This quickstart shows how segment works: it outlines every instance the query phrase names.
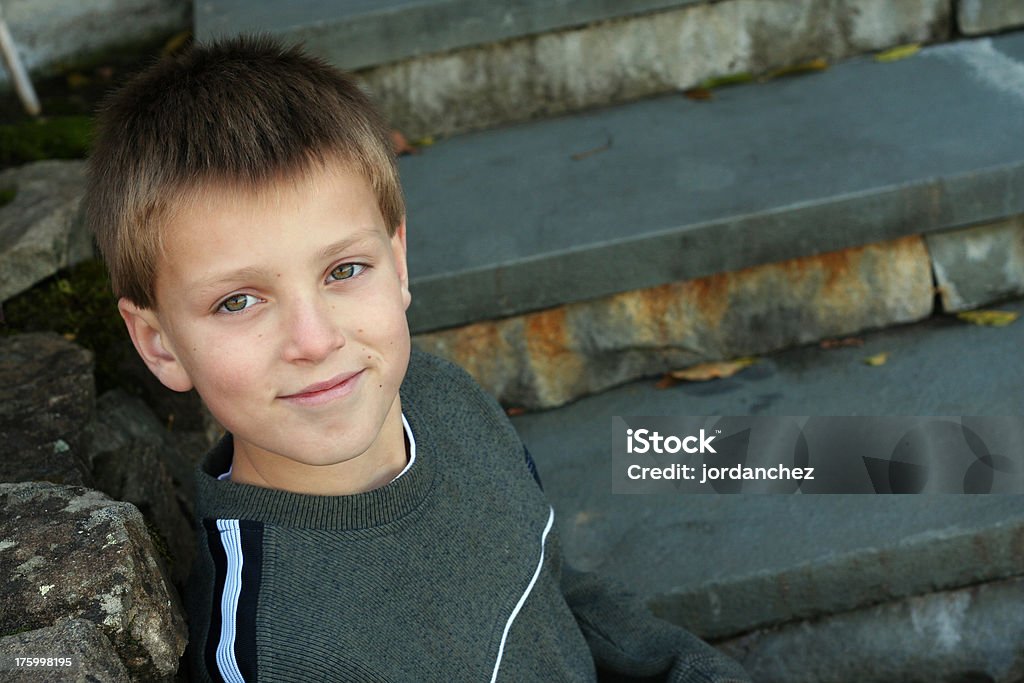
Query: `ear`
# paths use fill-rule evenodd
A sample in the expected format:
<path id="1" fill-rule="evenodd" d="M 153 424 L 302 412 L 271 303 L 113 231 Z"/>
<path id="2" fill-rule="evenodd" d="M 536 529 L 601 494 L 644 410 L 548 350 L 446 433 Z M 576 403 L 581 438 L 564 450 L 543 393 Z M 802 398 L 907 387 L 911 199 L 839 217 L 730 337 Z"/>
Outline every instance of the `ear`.
<path id="1" fill-rule="evenodd" d="M 402 289 L 402 295 L 405 309 L 407 310 L 411 302 L 411 294 L 409 288 L 409 281 L 406 254 L 406 220 L 404 216 L 391 239 L 391 245 L 395 261 L 395 265 Z"/>
<path id="2" fill-rule="evenodd" d="M 125 323 L 135 348 L 151 372 L 166 386 L 172 390 L 181 392 L 190 390 L 193 385 L 187 373 L 166 341 L 165 333 L 154 311 L 141 308 L 126 298 L 121 298 L 118 302 L 118 309 Z"/>

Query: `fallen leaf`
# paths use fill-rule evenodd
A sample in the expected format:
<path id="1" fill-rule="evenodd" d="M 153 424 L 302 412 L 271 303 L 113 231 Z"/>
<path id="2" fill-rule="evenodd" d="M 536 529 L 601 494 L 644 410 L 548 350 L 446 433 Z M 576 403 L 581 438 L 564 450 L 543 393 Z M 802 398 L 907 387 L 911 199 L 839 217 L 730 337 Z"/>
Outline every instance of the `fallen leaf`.
<path id="1" fill-rule="evenodd" d="M 820 342 L 819 346 L 824 350 L 849 347 L 858 347 L 863 346 L 864 342 L 863 338 L 851 337 L 839 339 L 827 339 Z"/>
<path id="2" fill-rule="evenodd" d="M 401 156 L 407 154 L 418 154 L 419 150 L 408 142 L 404 135 L 399 130 L 391 130 L 391 138 L 394 151 L 396 155 Z"/>
<path id="3" fill-rule="evenodd" d="M 574 522 L 576 526 L 582 526 L 588 524 L 602 515 L 596 514 L 591 510 L 582 510 L 575 514 Z"/>
<path id="4" fill-rule="evenodd" d="M 526 409 L 522 407 L 510 407 L 505 410 L 507 416 L 512 417 L 520 415 L 525 414 Z"/>
<path id="5" fill-rule="evenodd" d="M 976 310 L 957 313 L 957 317 L 961 320 L 974 325 L 1000 327 L 1006 326 L 1012 323 L 1019 317 L 1019 313 L 1010 311 L 990 310 Z"/>
<path id="6" fill-rule="evenodd" d="M 888 352 L 882 352 L 877 354 L 870 356 L 864 359 L 865 363 L 870 366 L 875 366 L 875 367 L 883 365 L 887 362 L 888 358 Z"/>
<path id="7" fill-rule="evenodd" d="M 783 67 L 768 73 L 766 79 L 772 79 L 821 71 L 828 69 L 829 65 L 825 59 L 819 58 Z"/>
<path id="8" fill-rule="evenodd" d="M 875 61 L 880 62 L 891 62 L 905 59 L 915 54 L 920 51 L 921 47 L 920 43 L 912 43 L 899 46 L 883 51 L 875 55 Z"/>
<path id="9" fill-rule="evenodd" d="M 683 369 L 669 372 L 668 376 L 674 379 L 684 381 L 705 381 L 718 378 L 726 378 L 734 375 L 741 370 L 757 362 L 757 358 L 749 357 L 744 357 L 728 361 L 710 362 L 696 365 Z"/>
<path id="10" fill-rule="evenodd" d="M 69 87 L 73 89 L 78 89 L 90 84 L 91 79 L 83 74 L 78 72 L 73 72 L 66 75 L 66 82 Z"/>
<path id="11" fill-rule="evenodd" d="M 655 385 L 655 388 L 661 390 L 670 388 L 680 383 L 680 380 L 676 380 L 669 374 L 664 374 Z"/>
<path id="12" fill-rule="evenodd" d="M 571 155 L 571 159 L 575 161 L 581 160 L 593 155 L 606 151 L 612 147 L 612 139 L 610 135 L 605 144 L 592 149 L 577 153 Z"/>
<path id="13" fill-rule="evenodd" d="M 426 136 L 416 140 L 412 142 L 412 145 L 417 148 L 427 147 L 435 144 L 435 138 L 432 136 Z"/>
<path id="14" fill-rule="evenodd" d="M 70 341 L 75 341 L 76 337 L 76 334 L 72 332 L 67 332 L 62 335 L 65 340 Z"/>
<path id="15" fill-rule="evenodd" d="M 754 80 L 753 74 L 747 72 L 742 72 L 734 74 L 707 78 L 696 87 L 710 90 L 719 87 L 727 86 L 750 82 Z"/>
<path id="16" fill-rule="evenodd" d="M 187 45 L 192 38 L 192 34 L 191 30 L 183 30 L 170 38 L 164 45 L 161 52 L 165 56 L 171 55 L 177 52 Z"/>
<path id="17" fill-rule="evenodd" d="M 684 96 L 690 99 L 700 101 L 705 101 L 712 100 L 714 96 L 711 90 L 703 87 L 695 87 L 697 88 L 692 88 L 683 92 Z"/>

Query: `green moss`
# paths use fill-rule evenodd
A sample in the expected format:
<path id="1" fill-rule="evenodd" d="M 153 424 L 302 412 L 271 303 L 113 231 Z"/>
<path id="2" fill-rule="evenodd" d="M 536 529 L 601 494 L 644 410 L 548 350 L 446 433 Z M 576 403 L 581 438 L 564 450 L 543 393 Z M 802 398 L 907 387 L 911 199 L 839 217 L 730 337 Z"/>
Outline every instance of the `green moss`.
<path id="1" fill-rule="evenodd" d="M 145 525 L 149 533 L 155 549 L 169 569 L 175 564 L 175 560 L 171 555 L 168 543 L 157 527 L 148 517 L 144 516 Z"/>
<path id="2" fill-rule="evenodd" d="M 86 157 L 91 139 L 92 129 L 92 118 L 84 116 L 61 116 L 12 124 L 0 125 L 0 164 L 6 166 L 52 158 L 70 159 Z"/>
<path id="3" fill-rule="evenodd" d="M 112 293 L 106 269 L 99 260 L 90 260 L 63 271 L 3 304 L 5 324 L 0 329 L 3 334 L 36 331 L 56 331 L 95 353 L 97 389 L 99 393 L 124 384 L 119 375 L 122 360 L 130 345 Z"/>
<path id="4" fill-rule="evenodd" d="M 6 632 L 0 633 L 0 638 L 5 638 L 9 636 L 17 635 L 23 633 L 31 631 L 36 630 L 36 627 L 28 626 L 20 627 Z"/>
<path id="5" fill-rule="evenodd" d="M 159 57 L 170 40 L 174 39 L 178 34 L 177 30 L 173 32 L 163 31 L 152 32 L 148 35 L 135 35 L 130 39 L 67 57 L 54 62 L 48 69 L 48 73 L 62 73 L 90 71 L 98 67 L 107 66 L 135 69 Z"/>
<path id="6" fill-rule="evenodd" d="M 13 201 L 17 193 L 17 187 L 4 187 L 0 189 L 0 207 L 6 206 L 8 204 Z"/>

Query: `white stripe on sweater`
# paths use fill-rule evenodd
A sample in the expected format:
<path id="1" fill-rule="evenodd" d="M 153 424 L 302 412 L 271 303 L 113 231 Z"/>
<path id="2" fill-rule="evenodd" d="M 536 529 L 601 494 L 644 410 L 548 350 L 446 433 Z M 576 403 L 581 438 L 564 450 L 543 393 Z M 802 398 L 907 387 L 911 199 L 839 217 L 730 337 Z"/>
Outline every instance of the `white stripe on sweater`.
<path id="1" fill-rule="evenodd" d="M 224 590 L 221 600 L 221 633 L 216 652 L 216 660 L 222 676 L 227 683 L 244 683 L 244 679 L 239 669 L 234 650 L 238 601 L 241 588 L 241 574 L 243 562 L 238 519 L 217 519 L 217 525 L 221 541 L 225 551 L 227 562 Z"/>
<path id="2" fill-rule="evenodd" d="M 541 537 L 540 550 L 541 548 L 540 557 L 536 569 L 527 587 L 509 617 L 505 626 L 498 652 L 491 679 L 491 683 L 496 681 L 502 658 L 507 637 L 513 622 L 517 616 L 534 586 L 541 572 L 544 560 L 546 539 L 552 527 L 554 518 L 554 513 L 553 508 L 549 508 L 549 517 L 545 528 Z"/>

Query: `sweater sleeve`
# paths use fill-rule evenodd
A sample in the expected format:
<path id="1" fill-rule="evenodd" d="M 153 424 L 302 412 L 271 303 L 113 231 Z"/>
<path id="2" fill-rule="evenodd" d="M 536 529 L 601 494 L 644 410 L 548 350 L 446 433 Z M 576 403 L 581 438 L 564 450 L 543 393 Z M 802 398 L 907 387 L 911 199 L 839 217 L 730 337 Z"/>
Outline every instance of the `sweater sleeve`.
<path id="1" fill-rule="evenodd" d="M 563 569 L 562 584 L 563 593 L 589 646 L 599 673 L 599 680 L 613 682 L 665 681 L 669 683 L 750 683 L 749 677 L 737 663 L 690 633 L 655 617 L 621 586 L 590 573 L 579 572 L 566 565 Z"/>

